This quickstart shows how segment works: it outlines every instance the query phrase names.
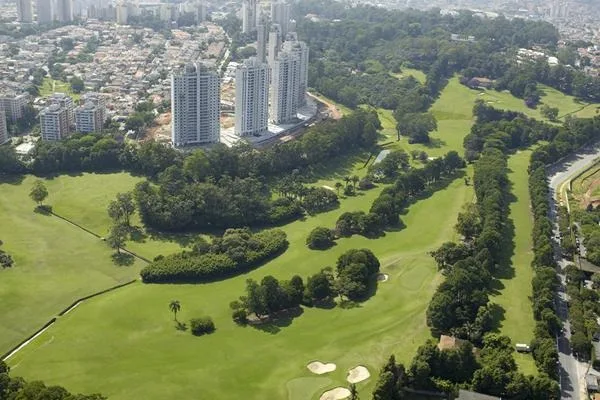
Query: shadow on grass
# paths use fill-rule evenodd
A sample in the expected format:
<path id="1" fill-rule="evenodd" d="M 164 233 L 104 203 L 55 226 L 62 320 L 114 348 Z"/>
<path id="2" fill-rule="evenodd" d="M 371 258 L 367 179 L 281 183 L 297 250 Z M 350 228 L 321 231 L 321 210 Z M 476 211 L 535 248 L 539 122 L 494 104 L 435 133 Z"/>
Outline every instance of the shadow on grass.
<path id="1" fill-rule="evenodd" d="M 179 331 L 186 331 L 188 328 L 186 324 L 179 321 L 174 321 L 176 322 L 175 329 Z"/>
<path id="2" fill-rule="evenodd" d="M 114 264 L 120 266 L 129 266 L 133 265 L 135 260 L 133 255 L 127 253 L 121 252 L 116 252 L 118 253 L 113 253 L 111 256 L 112 259 Z"/>
<path id="3" fill-rule="evenodd" d="M 262 317 L 258 320 L 250 321 L 248 325 L 254 327 L 254 328 L 270 334 L 278 334 L 282 329 L 291 325 L 294 319 L 302 315 L 304 311 L 300 306 L 295 308 L 281 311 L 269 316 Z"/>
<path id="4" fill-rule="evenodd" d="M 505 309 L 501 306 L 495 303 L 490 303 L 489 306 L 491 309 L 491 324 L 490 322 L 492 332 L 499 332 L 502 326 L 502 322 L 505 318 Z"/>
<path id="5" fill-rule="evenodd" d="M 48 205 L 39 205 L 34 208 L 34 212 L 37 214 L 48 216 L 50 216 L 53 214 L 52 211 L 52 206 Z"/>
<path id="6" fill-rule="evenodd" d="M 0 184 L 21 185 L 25 179 L 26 175 L 16 175 L 0 174 Z"/>

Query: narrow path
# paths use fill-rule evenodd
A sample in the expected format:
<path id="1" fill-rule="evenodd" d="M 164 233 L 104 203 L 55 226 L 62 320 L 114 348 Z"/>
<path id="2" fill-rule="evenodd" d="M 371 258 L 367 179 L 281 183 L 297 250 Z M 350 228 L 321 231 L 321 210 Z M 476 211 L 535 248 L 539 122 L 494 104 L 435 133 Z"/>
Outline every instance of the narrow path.
<path id="1" fill-rule="evenodd" d="M 533 248 L 532 237 L 533 222 L 530 210 L 530 200 L 527 168 L 530 158 L 531 150 L 517 152 L 508 159 L 509 176 L 512 197 L 510 204 L 509 229 L 513 229 L 513 239 L 514 249 L 510 258 L 510 264 L 499 273 L 500 288 L 499 293 L 491 298 L 491 302 L 498 304 L 503 308 L 504 313 L 500 328 L 501 333 L 510 337 L 513 343 L 530 343 L 532 339 L 535 325 L 531 303 L 533 270 L 531 264 L 533 257 L 532 246 Z M 522 372 L 526 374 L 536 374 L 537 370 L 531 355 L 516 355 L 516 359 Z"/>

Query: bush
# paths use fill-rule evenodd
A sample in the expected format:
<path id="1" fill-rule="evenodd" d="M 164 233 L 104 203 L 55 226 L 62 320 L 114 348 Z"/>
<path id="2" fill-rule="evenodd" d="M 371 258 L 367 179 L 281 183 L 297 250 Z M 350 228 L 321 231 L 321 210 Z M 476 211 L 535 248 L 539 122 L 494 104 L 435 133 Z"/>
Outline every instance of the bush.
<path id="1" fill-rule="evenodd" d="M 323 227 L 317 227 L 311 231 L 309 235 L 306 240 L 307 246 L 311 249 L 316 249 L 323 250 L 333 246 L 334 242 L 334 237 L 333 233 L 330 229 Z"/>
<path id="2" fill-rule="evenodd" d="M 374 184 L 369 177 L 364 177 L 359 181 L 358 186 L 359 189 L 364 191 L 367 190 L 374 188 L 375 186 Z"/>
<path id="3" fill-rule="evenodd" d="M 246 229 L 228 229 L 221 238 L 215 238 L 207 253 L 201 254 L 190 252 L 184 252 L 157 259 L 143 269 L 140 274 L 144 283 L 167 283 L 204 282 L 234 275 L 252 268 L 281 253 L 287 248 L 288 244 L 285 233 L 280 230 L 268 230 L 255 234 Z"/>
<path id="4" fill-rule="evenodd" d="M 201 336 L 205 334 L 209 334 L 215 331 L 215 327 L 214 323 L 210 317 L 206 316 L 207 317 L 195 318 L 190 320 L 191 333 L 196 336 Z"/>

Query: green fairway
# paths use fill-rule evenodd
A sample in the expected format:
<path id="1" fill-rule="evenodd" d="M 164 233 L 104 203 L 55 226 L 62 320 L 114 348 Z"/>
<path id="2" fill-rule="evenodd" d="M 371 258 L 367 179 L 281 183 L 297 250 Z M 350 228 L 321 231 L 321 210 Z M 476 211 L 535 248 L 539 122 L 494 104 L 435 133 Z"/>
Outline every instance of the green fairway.
<path id="1" fill-rule="evenodd" d="M 533 222 L 530 210 L 530 199 L 528 185 L 528 168 L 531 150 L 519 152 L 509 158 L 509 178 L 512 185 L 511 191 L 514 198 L 510 205 L 510 220 L 514 228 L 514 247 L 510 266 L 504 266 L 498 274 L 500 278 L 499 293 L 491 297 L 491 302 L 498 304 L 503 309 L 504 317 L 500 322 L 500 332 L 510 337 L 514 343 L 530 343 L 533 338 L 534 322 L 531 301 L 532 292 L 531 283 L 533 276 L 533 271 L 531 264 L 533 258 L 531 233 L 533 228 Z M 537 374 L 535 363 L 531 355 L 516 354 L 516 360 L 522 372 L 526 374 Z"/>
<path id="2" fill-rule="evenodd" d="M 70 83 L 64 82 L 58 80 L 54 80 L 49 77 L 45 77 L 42 85 L 39 90 L 40 96 L 45 97 L 50 95 L 54 93 L 64 93 L 70 96 L 75 101 L 79 101 L 80 95 L 73 92 Z"/>
<path id="3" fill-rule="evenodd" d="M 321 391 L 335 385 L 343 385 L 347 369 L 364 363 L 374 376 L 382 363 L 392 351 L 404 362 L 409 361 L 418 346 L 429 337 L 423 313 L 439 280 L 433 260 L 426 253 L 444 241 L 456 238 L 452 227 L 458 211 L 464 203 L 472 199 L 472 190 L 459 179 L 444 190 L 412 206 L 403 219 L 408 228 L 397 232 L 389 232 L 384 238 L 372 240 L 357 236 L 341 240 L 330 252 L 309 251 L 304 244 L 307 233 L 317 225 L 332 226 L 342 209 L 286 225 L 290 247 L 283 256 L 244 276 L 208 285 L 149 285 L 137 284 L 95 299 L 73 311 L 10 360 L 15 374 L 43 379 L 50 383 L 61 383 L 76 391 L 101 391 L 113 399 L 205 398 L 233 399 L 242 397 L 250 399 L 279 398 L 301 399 L 317 398 Z M 346 249 L 370 247 L 382 261 L 384 272 L 391 276 L 388 282 L 380 284 L 377 295 L 354 309 L 305 309 L 304 314 L 274 334 L 250 327 L 236 327 L 231 320 L 227 304 L 241 294 L 247 277 L 258 279 L 269 273 L 284 279 L 296 273 L 305 276 L 335 262 L 336 258 Z M 182 309 L 179 319 L 183 321 L 202 314 L 212 315 L 218 329 L 214 335 L 200 338 L 175 330 L 167 305 L 173 297 L 181 301 Z M 304 366 L 315 359 L 335 362 L 339 368 L 327 378 L 312 376 Z M 367 210 L 378 190 L 343 201 L 344 210 Z M 374 378 L 358 386 L 365 394 L 372 389 Z"/>
<path id="4" fill-rule="evenodd" d="M 392 74 L 391 75 L 400 79 L 406 77 L 411 76 L 413 77 L 420 82 L 423 83 L 426 81 L 426 74 L 423 72 L 419 70 L 410 68 L 402 67 L 400 73 Z"/>

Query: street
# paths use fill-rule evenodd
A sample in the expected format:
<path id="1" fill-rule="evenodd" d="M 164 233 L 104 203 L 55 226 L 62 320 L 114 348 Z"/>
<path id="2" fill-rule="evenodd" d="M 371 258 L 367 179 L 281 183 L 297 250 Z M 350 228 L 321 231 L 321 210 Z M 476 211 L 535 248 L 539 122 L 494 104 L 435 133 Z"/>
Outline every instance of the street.
<path id="1" fill-rule="evenodd" d="M 585 376 L 587 365 L 578 361 L 571 352 L 570 343 L 571 331 L 568 319 L 568 311 L 566 289 L 566 277 L 563 270 L 570 261 L 563 258 L 558 240 L 554 239 L 555 256 L 557 261 L 557 271 L 560 282 L 560 286 L 556 298 L 557 313 L 563 323 L 564 331 L 557 338 L 557 344 L 559 355 L 559 374 L 562 399 L 586 399 Z M 555 239 L 559 235 L 557 206 L 557 191 L 564 182 L 591 163 L 600 156 L 600 145 L 586 147 L 576 153 L 561 160 L 547 169 L 549 179 L 550 191 L 549 201 L 550 207 L 550 217 L 553 221 Z"/>

